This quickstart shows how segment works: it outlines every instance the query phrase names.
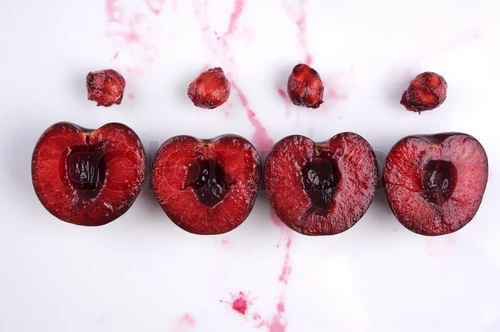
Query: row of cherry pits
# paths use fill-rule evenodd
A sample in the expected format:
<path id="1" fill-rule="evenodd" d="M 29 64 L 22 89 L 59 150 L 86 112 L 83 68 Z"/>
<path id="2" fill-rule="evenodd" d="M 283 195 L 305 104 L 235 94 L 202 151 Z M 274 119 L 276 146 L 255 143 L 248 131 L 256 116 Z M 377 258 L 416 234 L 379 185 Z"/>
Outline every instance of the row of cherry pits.
<path id="1" fill-rule="evenodd" d="M 408 110 L 416 112 L 431 110 L 441 105 L 446 98 L 447 83 L 442 76 L 431 72 L 424 72 L 411 81 L 409 88 L 402 95 L 401 103 Z M 231 89 L 230 83 L 221 68 L 217 67 L 201 73 L 188 87 L 187 94 L 195 106 L 208 109 L 216 108 L 228 100 Z M 289 98 L 293 104 L 310 108 L 318 108 L 323 102 L 324 87 L 318 72 L 306 64 L 298 64 L 293 69 L 288 79 L 287 90 Z M 97 102 L 97 106 L 104 106 L 108 107 L 114 104 L 120 104 L 122 100 L 125 86 L 125 80 L 121 74 L 111 68 L 103 71 L 92 72 L 87 75 L 87 83 L 88 99 Z"/>

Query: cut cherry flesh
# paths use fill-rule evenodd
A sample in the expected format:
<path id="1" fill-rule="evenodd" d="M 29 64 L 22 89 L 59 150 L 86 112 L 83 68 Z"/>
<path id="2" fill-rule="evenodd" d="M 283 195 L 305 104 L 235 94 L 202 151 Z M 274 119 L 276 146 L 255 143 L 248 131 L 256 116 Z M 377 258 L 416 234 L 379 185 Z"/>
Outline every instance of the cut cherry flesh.
<path id="1" fill-rule="evenodd" d="M 488 165 L 486 153 L 480 143 L 470 135 L 458 133 L 446 133 L 429 136 L 409 136 L 399 141 L 389 152 L 383 172 L 386 192 L 389 204 L 397 219 L 407 228 L 416 233 L 426 235 L 441 235 L 454 232 L 465 226 L 475 215 L 480 205 L 486 186 L 488 174 Z"/>
<path id="2" fill-rule="evenodd" d="M 167 215 L 173 222 L 186 231 L 197 234 L 219 234 L 231 231 L 242 223 L 252 210 L 258 191 L 260 166 L 258 154 L 250 142 L 241 137 L 233 135 L 225 135 L 214 139 L 202 141 L 190 136 L 176 136 L 166 141 L 160 148 L 154 160 L 152 172 L 152 182 L 153 190 L 160 204 Z"/>
<path id="3" fill-rule="evenodd" d="M 333 137 L 324 143 L 318 144 L 306 137 L 297 135 L 287 137 L 276 143 L 266 160 L 265 169 L 265 187 L 271 204 L 277 215 L 287 226 L 300 233 L 308 235 L 330 235 L 340 233 L 352 227 L 364 214 L 372 202 L 375 192 L 378 173 L 376 157 L 370 145 L 359 135 L 352 133 L 341 133 Z"/>
<path id="4" fill-rule="evenodd" d="M 62 122 L 54 125 L 45 131 L 38 141 L 33 153 L 32 164 L 32 178 L 35 191 L 41 202 L 48 211 L 61 220 L 78 225 L 96 226 L 105 224 L 119 217 L 128 210 L 138 195 L 145 177 L 146 159 L 142 145 L 136 134 L 128 127 L 119 123 L 109 123 L 96 130 L 87 130 L 70 123 Z"/>

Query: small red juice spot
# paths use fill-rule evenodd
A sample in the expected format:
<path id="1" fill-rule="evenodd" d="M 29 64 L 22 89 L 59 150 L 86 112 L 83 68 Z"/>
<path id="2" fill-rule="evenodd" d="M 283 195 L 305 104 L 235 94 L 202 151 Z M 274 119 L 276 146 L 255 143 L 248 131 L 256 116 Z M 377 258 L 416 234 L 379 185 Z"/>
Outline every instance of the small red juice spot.
<path id="1" fill-rule="evenodd" d="M 244 293 L 240 292 L 238 297 L 233 301 L 232 305 L 232 309 L 242 314 L 244 316 L 248 308 L 248 304 Z"/>

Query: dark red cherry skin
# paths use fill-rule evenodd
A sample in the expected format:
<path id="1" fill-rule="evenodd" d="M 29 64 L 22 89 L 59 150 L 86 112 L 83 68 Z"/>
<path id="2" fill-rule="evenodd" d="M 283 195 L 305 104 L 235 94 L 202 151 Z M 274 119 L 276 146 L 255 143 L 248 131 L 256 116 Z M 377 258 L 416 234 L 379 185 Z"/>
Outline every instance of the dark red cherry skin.
<path id="1" fill-rule="evenodd" d="M 298 64 L 293 69 L 289 77 L 287 87 L 288 95 L 292 103 L 298 106 L 302 106 L 315 109 L 319 107 L 323 102 L 324 87 L 320 77 L 317 71 L 305 64 Z"/>
<path id="2" fill-rule="evenodd" d="M 54 216 L 69 223 L 86 226 L 99 226 L 111 222 L 126 212 L 131 206 L 140 192 L 145 177 L 146 165 L 146 156 L 138 136 L 128 127 L 119 123 L 109 123 L 95 130 L 89 130 L 67 122 L 60 122 L 49 127 L 41 136 L 36 144 L 32 157 L 32 180 L 35 192 L 43 206 Z"/>
<path id="3" fill-rule="evenodd" d="M 348 132 L 338 134 L 323 143 L 316 143 L 305 136 L 295 135 L 287 137 L 276 143 L 266 160 L 264 174 L 266 191 L 272 207 L 283 223 L 295 231 L 305 235 L 334 235 L 345 231 L 353 226 L 366 212 L 374 197 L 378 175 L 377 161 L 373 150 L 366 140 L 357 134 Z"/>
<path id="4" fill-rule="evenodd" d="M 407 136 L 394 145 L 388 154 L 383 172 L 385 191 L 389 204 L 394 214 L 400 223 L 411 231 L 421 235 L 434 236 L 449 234 L 458 231 L 470 222 L 478 210 L 486 187 L 488 176 L 488 161 L 486 153 L 481 144 L 472 136 L 462 133 L 442 133 L 433 135 L 419 135 Z"/>
<path id="5" fill-rule="evenodd" d="M 89 72 L 87 75 L 86 81 L 88 100 L 97 102 L 97 106 L 109 107 L 115 104 L 117 105 L 121 104 L 126 83 L 122 75 L 113 69 L 100 70 L 102 71 Z"/>
<path id="6" fill-rule="evenodd" d="M 228 134 L 209 140 L 200 140 L 191 136 L 177 136 L 168 140 L 161 146 L 154 159 L 152 170 L 152 186 L 159 203 L 169 218 L 179 227 L 191 233 L 202 235 L 212 235 L 226 233 L 236 228 L 247 218 L 251 211 L 258 193 L 259 185 L 260 164 L 257 152 L 251 143 L 242 137 Z"/>
<path id="7" fill-rule="evenodd" d="M 207 109 L 212 109 L 222 105 L 227 101 L 230 95 L 231 87 L 229 80 L 226 77 L 222 69 L 218 67 L 207 70 L 202 73 L 189 85 L 187 94 L 195 106 Z"/>
<path id="8" fill-rule="evenodd" d="M 440 106 L 445 101 L 447 92 L 447 83 L 443 77 L 433 72 L 425 72 L 420 74 L 412 80 L 407 90 L 403 93 L 402 98 L 400 103 L 409 111 L 418 112 L 432 110 Z"/>

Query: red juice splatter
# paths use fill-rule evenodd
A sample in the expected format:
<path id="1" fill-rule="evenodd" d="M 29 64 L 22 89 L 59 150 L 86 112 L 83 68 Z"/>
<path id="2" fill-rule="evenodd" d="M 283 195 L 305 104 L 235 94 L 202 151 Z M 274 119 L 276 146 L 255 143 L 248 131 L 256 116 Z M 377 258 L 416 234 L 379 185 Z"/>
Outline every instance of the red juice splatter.
<path id="1" fill-rule="evenodd" d="M 240 292 L 236 299 L 235 298 L 232 304 L 232 309 L 238 312 L 244 316 L 248 308 L 248 305 L 246 297 L 244 293 L 242 292 Z"/>
<path id="2" fill-rule="evenodd" d="M 146 0 L 145 2 L 148 8 L 157 16 L 159 16 L 166 2 L 166 0 Z"/>
<path id="3" fill-rule="evenodd" d="M 128 93 L 128 97 L 131 99 L 134 99 L 135 97 L 136 96 L 132 93 Z"/>
<path id="4" fill-rule="evenodd" d="M 248 311 L 249 307 L 252 303 L 248 298 L 248 297 L 244 292 L 240 292 L 237 294 L 231 294 L 232 300 L 231 302 L 220 300 L 220 302 L 230 304 L 232 309 L 233 310 L 245 316 L 247 309 Z"/>
<path id="5" fill-rule="evenodd" d="M 117 60 L 116 59 L 118 58 L 119 54 L 117 51 L 113 56 L 113 59 Z"/>

